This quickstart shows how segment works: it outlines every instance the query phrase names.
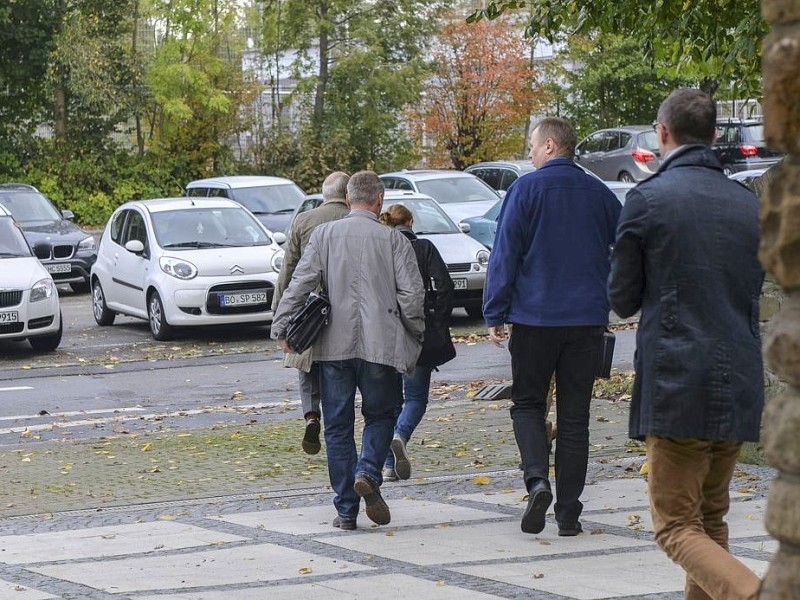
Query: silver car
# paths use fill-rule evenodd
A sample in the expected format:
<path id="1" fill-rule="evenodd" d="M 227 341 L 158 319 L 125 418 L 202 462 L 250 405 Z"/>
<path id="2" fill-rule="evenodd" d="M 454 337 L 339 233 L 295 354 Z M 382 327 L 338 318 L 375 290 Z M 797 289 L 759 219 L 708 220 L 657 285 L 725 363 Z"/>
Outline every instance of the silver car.
<path id="1" fill-rule="evenodd" d="M 648 178 L 658 170 L 661 162 L 656 133 L 651 125 L 638 125 L 599 130 L 593 133 L 579 143 L 575 151 L 575 162 L 607 181 L 639 182 Z"/>
<path id="2" fill-rule="evenodd" d="M 435 200 L 428 196 L 411 192 L 387 191 L 384 196 L 383 210 L 394 204 L 401 204 L 410 210 L 413 216 L 413 230 L 420 238 L 429 239 L 438 250 L 446 264 L 454 285 L 453 306 L 464 308 L 470 317 L 479 319 L 482 315 L 482 304 L 483 292 L 490 253 L 483 245 L 461 231 Z M 306 197 L 293 216 L 293 221 L 297 214 L 316 208 L 323 202 L 321 194 L 313 194 Z"/>

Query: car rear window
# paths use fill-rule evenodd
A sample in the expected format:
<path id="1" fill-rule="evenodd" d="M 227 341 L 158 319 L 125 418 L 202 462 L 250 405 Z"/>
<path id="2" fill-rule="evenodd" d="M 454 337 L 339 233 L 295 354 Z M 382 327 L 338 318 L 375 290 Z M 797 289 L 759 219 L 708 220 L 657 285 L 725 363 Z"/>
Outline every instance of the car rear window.
<path id="1" fill-rule="evenodd" d="M 293 212 L 306 196 L 299 187 L 293 184 L 263 186 L 232 189 L 233 199 L 243 205 L 255 214 L 272 214 Z"/>
<path id="2" fill-rule="evenodd" d="M 421 181 L 418 184 L 419 191 L 434 198 L 438 202 L 442 204 L 465 202 L 490 201 L 496 201 L 498 197 L 486 184 L 476 177 L 451 177 Z"/>
<path id="3" fill-rule="evenodd" d="M 648 131 L 639 135 L 638 142 L 640 146 L 646 149 L 653 151 L 658 151 L 659 149 L 657 137 L 654 131 Z"/>
<path id="4" fill-rule="evenodd" d="M 748 124 L 743 126 L 743 140 L 747 142 L 764 142 L 764 133 L 762 124 Z"/>

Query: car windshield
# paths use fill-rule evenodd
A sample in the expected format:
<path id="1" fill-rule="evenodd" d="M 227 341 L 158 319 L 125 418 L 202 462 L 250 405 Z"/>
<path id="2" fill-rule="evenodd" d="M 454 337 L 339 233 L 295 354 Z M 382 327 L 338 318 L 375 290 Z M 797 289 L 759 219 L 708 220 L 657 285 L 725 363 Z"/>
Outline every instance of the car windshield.
<path id="1" fill-rule="evenodd" d="M 744 139 L 750 142 L 764 142 L 764 133 L 762 124 L 749 124 L 744 126 Z"/>
<path id="2" fill-rule="evenodd" d="M 152 214 L 156 238 L 161 247 L 182 249 L 217 247 L 237 247 L 267 245 L 272 242 L 258 221 L 253 218 L 248 212 L 240 208 L 199 208 L 158 212 Z"/>
<path id="3" fill-rule="evenodd" d="M 384 200 L 383 205 L 384 210 L 394 204 L 400 204 L 409 209 L 413 216 L 413 231 L 417 234 L 442 234 L 459 233 L 460 231 L 446 213 L 439 207 L 435 201 L 421 199 L 415 200 L 410 199 L 406 200 Z"/>
<path id="4" fill-rule="evenodd" d="M 0 216 L 0 258 L 28 257 L 32 256 L 31 250 L 28 245 L 22 233 L 11 217 L 4 216 Z"/>
<path id="5" fill-rule="evenodd" d="M 503 204 L 503 199 L 501 199 L 494 205 L 485 213 L 484 218 L 494 221 L 496 221 L 498 217 Z"/>
<path id="6" fill-rule="evenodd" d="M 419 191 L 434 198 L 438 203 L 445 204 L 464 202 L 496 201 L 499 196 L 489 187 L 476 177 L 445 177 L 437 179 L 431 179 L 418 182 Z"/>
<path id="7" fill-rule="evenodd" d="M 654 152 L 658 152 L 659 150 L 658 142 L 656 133 L 653 131 L 646 131 L 638 136 L 638 142 L 640 146 L 646 149 Z"/>
<path id="8" fill-rule="evenodd" d="M 62 217 L 49 200 L 40 193 L 27 191 L 17 191 L 13 192 L 3 192 L 0 196 L 0 202 L 13 216 L 16 221 L 22 224 L 38 222 L 49 222 L 62 220 Z"/>
<path id="9" fill-rule="evenodd" d="M 255 214 L 291 213 L 300 203 L 305 195 L 301 189 L 294 184 L 281 184 L 283 185 L 262 186 L 232 189 L 233 199 L 243 205 Z"/>

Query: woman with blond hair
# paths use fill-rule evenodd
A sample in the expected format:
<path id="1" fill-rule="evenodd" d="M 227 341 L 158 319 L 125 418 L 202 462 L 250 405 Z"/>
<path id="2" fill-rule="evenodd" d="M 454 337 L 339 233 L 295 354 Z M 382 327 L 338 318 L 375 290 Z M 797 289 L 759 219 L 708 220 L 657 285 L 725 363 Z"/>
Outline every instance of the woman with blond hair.
<path id="1" fill-rule="evenodd" d="M 394 204 L 378 217 L 382 223 L 395 228 L 408 238 L 412 245 L 425 287 L 425 331 L 422 351 L 413 372 L 398 377 L 399 393 L 403 394 L 402 409 L 397 419 L 389 453 L 384 464 L 383 475 L 384 482 L 410 478 L 411 468 L 406 445 L 412 434 L 423 418 L 428 404 L 431 375 L 433 369 L 455 357 L 455 351 L 449 331 L 449 319 L 452 307 L 453 284 L 444 261 L 433 243 L 426 239 L 420 239 L 412 232 L 413 216 L 409 209 L 400 204 Z"/>

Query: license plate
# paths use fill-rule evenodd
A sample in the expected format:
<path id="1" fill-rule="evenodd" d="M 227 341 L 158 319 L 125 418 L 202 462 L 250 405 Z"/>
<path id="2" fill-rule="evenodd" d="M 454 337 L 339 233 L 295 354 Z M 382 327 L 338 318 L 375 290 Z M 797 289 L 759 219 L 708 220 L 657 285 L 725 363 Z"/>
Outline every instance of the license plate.
<path id="1" fill-rule="evenodd" d="M 452 280 L 454 285 L 454 289 L 459 290 L 466 290 L 467 288 L 467 279 L 463 278 L 456 278 Z"/>
<path id="2" fill-rule="evenodd" d="M 71 273 L 72 268 L 70 263 L 58 263 L 56 264 L 47 264 L 46 268 L 49 273 Z"/>
<path id="3" fill-rule="evenodd" d="M 0 323 L 13 323 L 18 322 L 19 318 L 18 316 L 18 312 L 14 311 L 15 312 L 0 312 Z"/>
<path id="4" fill-rule="evenodd" d="M 256 292 L 222 294 L 219 295 L 220 306 L 244 306 L 267 303 L 267 291 L 258 291 Z"/>

